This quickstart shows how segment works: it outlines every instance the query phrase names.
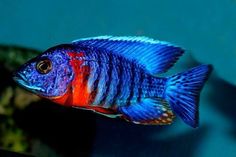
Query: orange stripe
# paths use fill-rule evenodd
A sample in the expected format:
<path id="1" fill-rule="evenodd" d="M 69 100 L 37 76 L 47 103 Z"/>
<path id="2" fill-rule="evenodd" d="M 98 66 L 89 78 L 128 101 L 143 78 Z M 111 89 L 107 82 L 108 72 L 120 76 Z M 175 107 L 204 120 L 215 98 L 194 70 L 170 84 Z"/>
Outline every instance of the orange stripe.
<path id="1" fill-rule="evenodd" d="M 52 99 L 53 102 L 66 106 L 72 106 L 84 108 L 88 109 L 93 110 L 100 113 L 111 115 L 115 114 L 116 110 L 112 109 L 107 109 L 99 107 L 94 106 L 90 106 L 90 102 L 92 102 L 95 97 L 90 94 L 88 88 L 87 84 L 88 82 L 88 77 L 90 73 L 90 68 L 87 66 L 80 67 L 83 62 L 84 61 L 76 59 L 76 57 L 82 57 L 83 53 L 70 52 L 69 55 L 70 57 L 71 55 L 71 59 L 70 63 L 72 67 L 75 74 L 75 76 L 73 80 L 69 86 L 66 93 L 64 95 Z"/>
<path id="2" fill-rule="evenodd" d="M 90 73 L 90 68 L 87 66 L 82 66 L 80 65 L 84 62 L 81 60 L 77 60 L 79 59 L 75 57 L 80 57 L 84 56 L 84 53 L 82 52 L 79 53 L 75 52 L 68 52 L 69 56 L 71 57 L 70 64 L 72 67 L 74 72 L 74 76 L 75 76 L 68 88 L 66 93 L 62 96 L 54 98 L 51 100 L 59 104 L 69 106 L 73 106 L 84 107 L 90 105 L 89 102 L 89 98 L 90 94 L 88 90 L 87 81 L 88 83 L 88 77 Z"/>

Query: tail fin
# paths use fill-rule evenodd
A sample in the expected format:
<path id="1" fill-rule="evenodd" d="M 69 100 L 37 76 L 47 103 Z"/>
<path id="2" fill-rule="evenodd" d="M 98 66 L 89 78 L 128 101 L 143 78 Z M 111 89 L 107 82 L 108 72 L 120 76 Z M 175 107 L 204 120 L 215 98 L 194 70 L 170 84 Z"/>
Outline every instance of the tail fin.
<path id="1" fill-rule="evenodd" d="M 168 78 L 166 86 L 165 97 L 165 98 L 168 102 L 175 113 L 179 116 L 180 116 L 183 121 L 194 128 L 198 126 L 199 118 L 199 110 L 198 112 L 199 104 L 198 106 L 200 92 L 212 69 L 212 66 L 208 65 L 200 65 L 185 72 L 177 74 Z"/>

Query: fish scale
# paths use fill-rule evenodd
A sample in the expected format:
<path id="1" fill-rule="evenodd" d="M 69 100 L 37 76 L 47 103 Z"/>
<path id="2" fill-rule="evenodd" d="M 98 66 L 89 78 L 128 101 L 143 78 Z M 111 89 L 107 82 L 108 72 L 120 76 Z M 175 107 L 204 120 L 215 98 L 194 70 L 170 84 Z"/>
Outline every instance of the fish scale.
<path id="1" fill-rule="evenodd" d="M 138 99 L 140 90 L 142 90 L 141 84 L 140 83 L 141 77 L 141 73 L 140 69 L 136 68 L 134 70 L 134 83 L 133 92 L 133 96 L 130 103 L 133 104 L 138 102 Z"/>
<path id="2" fill-rule="evenodd" d="M 116 65 L 118 60 L 115 56 L 113 59 L 113 63 L 111 69 L 111 79 L 109 83 L 110 84 L 109 87 L 106 98 L 104 106 L 106 108 L 108 108 L 116 104 L 112 104 L 113 101 L 115 96 L 116 95 L 118 90 L 117 90 L 116 86 L 117 88 L 119 81 L 118 82 L 119 78 L 118 74 L 119 76 L 118 67 Z"/>
<path id="3" fill-rule="evenodd" d="M 106 98 L 108 97 L 110 86 L 112 86 L 111 82 L 112 78 L 113 64 L 113 56 L 110 54 L 108 54 L 106 55 L 108 60 L 107 61 L 107 67 L 106 65 L 107 69 L 106 68 L 107 74 L 106 72 L 107 76 L 107 79 L 104 85 L 106 88 L 105 93 L 104 91 L 104 95 L 100 103 L 101 105 L 106 106 Z"/>
<path id="4" fill-rule="evenodd" d="M 120 65 L 118 66 L 121 66 L 122 71 L 123 71 L 120 77 L 122 83 L 120 87 L 120 92 L 116 102 L 118 106 L 121 106 L 126 104 L 127 102 L 127 100 L 130 94 L 131 89 L 130 88 L 130 83 L 131 79 L 130 72 L 131 74 L 130 68 L 126 68 L 129 67 L 128 63 L 124 60 L 123 59 L 122 66 Z"/>
<path id="5" fill-rule="evenodd" d="M 90 94 L 90 98 L 89 98 L 90 100 L 89 101 L 91 105 L 94 105 L 94 101 L 97 94 L 98 83 L 99 81 L 100 75 L 100 71 L 101 69 L 99 68 L 101 63 L 101 60 L 99 55 L 96 54 L 98 53 L 91 53 L 89 50 L 88 53 L 86 55 L 87 59 L 85 60 L 88 60 L 90 64 L 89 67 L 90 65 L 90 71 L 91 69 L 89 76 L 88 83 L 88 87 Z"/>
<path id="6" fill-rule="evenodd" d="M 97 93 L 95 99 L 93 103 L 96 106 L 102 106 L 101 102 L 104 97 L 105 97 L 106 91 L 108 87 L 104 85 L 106 84 L 105 83 L 109 80 L 109 76 L 107 74 L 108 64 L 105 62 L 109 60 L 108 59 L 104 54 L 100 53 L 100 54 L 97 55 L 100 56 L 100 60 L 102 61 L 99 68 L 100 68 L 100 74 L 98 80 L 98 88 Z"/>
<path id="7" fill-rule="evenodd" d="M 123 67 L 119 65 L 124 62 L 122 62 L 122 58 L 118 57 L 117 57 L 116 61 L 117 67 L 115 64 L 116 68 L 115 68 L 117 73 L 117 77 L 116 84 L 115 83 L 114 88 L 116 89 L 116 93 L 115 91 L 114 94 L 113 99 L 111 104 L 113 108 L 115 107 L 116 109 L 116 105 L 119 105 L 115 102 L 117 102 L 117 98 L 118 98 L 121 92 L 121 87 L 123 83 L 122 84 L 123 80 L 119 78 L 121 77 L 120 76 L 124 75 L 123 74 Z"/>

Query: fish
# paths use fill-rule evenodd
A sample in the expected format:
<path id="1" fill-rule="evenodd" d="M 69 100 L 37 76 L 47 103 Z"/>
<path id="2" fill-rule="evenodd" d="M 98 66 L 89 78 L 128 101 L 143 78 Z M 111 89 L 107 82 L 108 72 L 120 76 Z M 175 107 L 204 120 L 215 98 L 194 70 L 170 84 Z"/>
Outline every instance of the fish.
<path id="1" fill-rule="evenodd" d="M 184 53 L 184 49 L 171 43 L 141 36 L 99 36 L 97 37 L 82 38 L 69 43 L 61 44 L 48 49 L 44 52 L 22 65 L 13 74 L 13 79 L 22 87 L 34 94 L 66 107 L 70 107 L 87 110 L 112 118 L 120 118 L 132 123 L 146 125 L 164 125 L 171 124 L 177 115 L 189 126 L 195 128 L 199 126 L 199 105 L 200 93 L 212 70 L 211 64 L 202 64 L 185 71 L 166 77 L 159 76 L 168 71 Z"/>

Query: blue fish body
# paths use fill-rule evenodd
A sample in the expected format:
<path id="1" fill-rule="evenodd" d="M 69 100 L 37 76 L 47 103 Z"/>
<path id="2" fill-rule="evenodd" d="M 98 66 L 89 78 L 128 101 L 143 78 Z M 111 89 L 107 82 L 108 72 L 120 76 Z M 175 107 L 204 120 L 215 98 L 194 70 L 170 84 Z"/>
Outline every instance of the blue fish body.
<path id="1" fill-rule="evenodd" d="M 69 87 L 65 90 L 58 90 L 60 93 L 54 91 L 53 96 L 59 98 L 58 102 L 72 106 L 91 110 L 110 117 L 120 117 L 128 121 L 139 124 L 158 125 L 171 124 L 176 114 L 181 117 L 184 122 L 193 127 L 198 127 L 198 109 L 199 95 L 202 88 L 209 75 L 211 69 L 211 65 L 201 65 L 185 72 L 168 77 L 157 77 L 156 75 L 165 72 L 174 65 L 180 56 L 184 53 L 183 49 L 166 42 L 159 41 L 144 37 L 122 37 L 103 36 L 99 37 L 81 39 L 74 41 L 66 46 L 62 45 L 47 50 L 43 55 L 47 56 L 50 51 L 50 55 L 55 55 L 59 52 L 66 56 L 66 61 L 70 63 L 74 72 L 73 77 L 69 77 L 73 83 L 68 83 L 68 79 L 65 79 Z M 65 73 L 61 70 L 58 77 Z M 46 95 L 50 100 L 50 94 L 48 93 Z M 63 99 L 60 98 L 63 94 Z"/>
<path id="2" fill-rule="evenodd" d="M 89 51 L 87 50 L 84 58 L 83 59 L 83 66 L 87 66 L 91 68 L 90 74 L 88 77 L 88 88 L 91 93 L 96 91 L 96 95 L 93 102 L 91 102 L 91 106 L 100 106 L 105 108 L 109 108 L 123 106 L 134 104 L 141 100 L 141 98 L 146 97 L 161 97 L 163 94 L 166 78 L 158 78 L 149 74 L 139 64 L 130 61 L 126 59 L 121 56 L 107 52 L 101 52 L 98 50 Z M 81 48 L 78 52 L 83 51 Z"/>

